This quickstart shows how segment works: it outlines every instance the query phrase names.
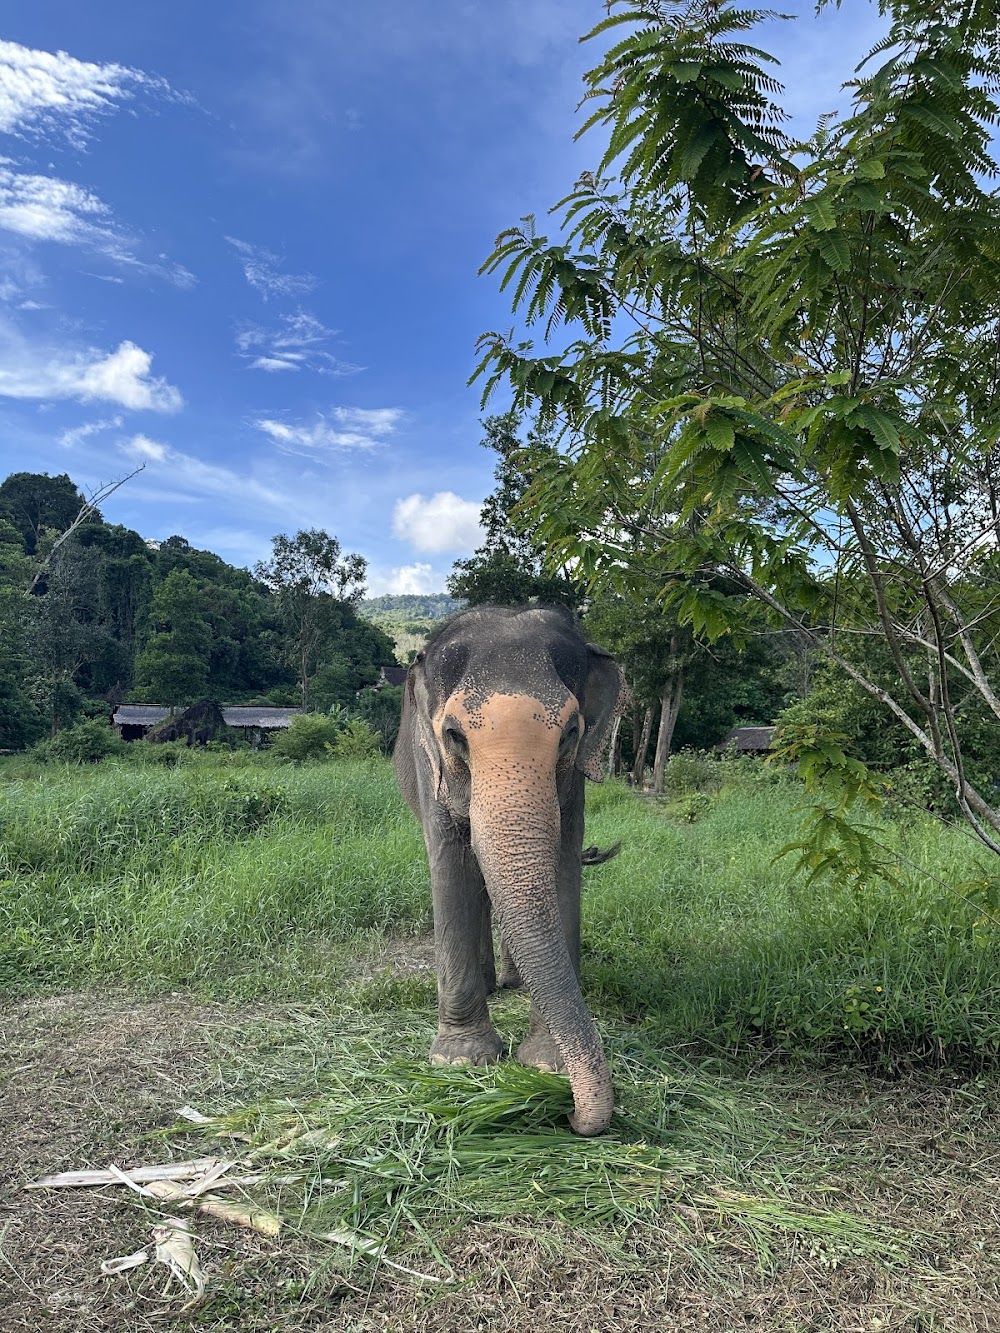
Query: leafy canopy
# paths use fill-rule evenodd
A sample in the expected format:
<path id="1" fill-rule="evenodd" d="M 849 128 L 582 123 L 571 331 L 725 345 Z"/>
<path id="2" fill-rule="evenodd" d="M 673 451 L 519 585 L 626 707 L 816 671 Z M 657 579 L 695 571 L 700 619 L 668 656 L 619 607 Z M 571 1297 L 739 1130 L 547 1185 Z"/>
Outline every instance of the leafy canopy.
<path id="1" fill-rule="evenodd" d="M 961 811 L 992 850 L 1000 852 L 1000 818 L 988 795 L 967 781 L 961 723 L 970 692 L 1000 722 L 997 682 L 988 665 L 981 574 L 997 542 L 1000 411 L 1000 215 L 990 134 L 997 122 L 1000 50 L 992 5 L 904 0 L 883 5 L 890 30 L 846 84 L 852 99 L 848 115 L 826 117 L 806 140 L 789 136 L 773 57 L 742 39 L 769 14 L 701 1 L 611 0 L 609 17 L 589 36 L 612 43 L 586 78 L 593 111 L 581 132 L 601 131 L 606 146 L 595 168 L 556 207 L 559 235 L 539 235 L 532 218 L 502 234 L 487 264 L 528 326 L 541 326 L 544 347 L 489 332 L 480 340 L 486 392 L 506 381 L 519 411 L 532 410 L 561 430 L 562 450 L 545 461 L 524 502 L 553 560 L 572 560 L 589 583 L 650 581 L 695 631 L 713 638 L 740 630 L 740 600 L 718 596 L 720 571 L 820 649 L 895 715 L 953 783 Z M 869 678 L 851 658 L 850 634 L 880 636 L 894 663 L 889 683 Z"/>

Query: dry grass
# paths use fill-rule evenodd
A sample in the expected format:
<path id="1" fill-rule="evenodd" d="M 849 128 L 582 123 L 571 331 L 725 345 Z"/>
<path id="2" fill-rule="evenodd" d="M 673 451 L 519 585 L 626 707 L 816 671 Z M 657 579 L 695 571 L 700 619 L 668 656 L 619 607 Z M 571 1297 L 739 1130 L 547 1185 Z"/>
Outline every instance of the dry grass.
<path id="1" fill-rule="evenodd" d="M 213 1223 L 198 1224 L 211 1299 L 193 1315 L 171 1322 L 159 1294 L 162 1280 L 147 1269 L 116 1281 L 98 1276 L 99 1260 L 143 1245 L 152 1219 L 145 1205 L 112 1190 L 40 1195 L 6 1191 L 1 1205 L 0 1304 L 6 1302 L 3 1329 L 71 1333 L 194 1327 L 218 1333 L 323 1330 L 521 1330 L 757 1329 L 775 1333 L 833 1330 L 963 1333 L 1000 1327 L 1000 1199 L 994 1080 L 962 1084 L 918 1076 L 895 1083 L 873 1081 L 847 1067 L 805 1075 L 800 1068 L 686 1067 L 674 1056 L 675 1080 L 698 1090 L 673 1116 L 671 1152 L 698 1179 L 647 1227 L 539 1217 L 529 1202 L 498 1219 L 439 1225 L 440 1259 L 464 1279 L 457 1285 L 429 1286 L 302 1235 L 296 1224 L 278 1244 Z M 49 1170 L 153 1161 L 188 1153 L 195 1139 L 169 1132 L 174 1108 L 187 1101 L 212 1114 L 264 1106 L 328 1107 L 337 1083 L 366 1096 L 344 1054 L 367 1024 L 373 1071 L 430 1029 L 429 1013 L 373 1015 L 357 1005 L 373 978 L 421 979 L 422 951 L 407 941 L 397 960 L 390 951 L 364 965 L 359 987 L 333 1004 L 281 1010 L 197 1004 L 181 994 L 139 1004 L 124 993 L 85 994 L 13 1004 L 1 1011 L 0 1176 L 17 1183 Z M 753 1179 L 755 1194 L 862 1220 L 879 1233 L 911 1238 L 906 1251 L 856 1254 L 849 1244 L 817 1247 L 793 1227 L 771 1228 L 769 1256 L 739 1217 L 723 1217 L 692 1199 L 713 1174 L 719 1188 Z M 619 1083 L 638 1055 L 634 1034 L 611 1034 Z M 401 1233 L 396 1256 L 418 1257 L 418 1241 Z M 500 1021 L 519 1022 L 516 1000 Z"/>

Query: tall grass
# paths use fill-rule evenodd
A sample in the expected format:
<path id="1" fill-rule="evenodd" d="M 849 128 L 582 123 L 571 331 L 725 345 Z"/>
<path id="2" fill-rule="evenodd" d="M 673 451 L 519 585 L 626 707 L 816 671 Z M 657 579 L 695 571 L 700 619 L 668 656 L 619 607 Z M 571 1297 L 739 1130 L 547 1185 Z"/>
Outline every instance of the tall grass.
<path id="1" fill-rule="evenodd" d="M 877 881 L 861 889 L 826 881 L 809 886 L 793 874 L 794 859 L 778 853 L 798 836 L 802 795 L 797 784 L 761 768 L 722 767 L 725 784 L 694 823 L 643 804 L 622 788 L 601 788 L 590 802 L 589 840 L 621 839 L 622 854 L 586 880 L 587 992 L 612 1018 L 643 1019 L 671 1041 L 707 1042 L 727 1049 L 765 1042 L 804 1055 L 840 1047 L 892 1062 L 925 1057 L 981 1060 L 1000 1051 L 1000 914 L 995 909 L 1000 880 L 968 836 L 922 817 L 876 823 L 873 830 L 898 865 L 898 882 Z"/>
<path id="2" fill-rule="evenodd" d="M 257 990 L 272 984 L 308 984 L 296 961 L 311 941 L 344 942 L 363 930 L 417 930 L 429 920 L 429 899 L 419 831 L 395 790 L 390 768 L 382 761 L 231 771 L 209 761 L 170 770 L 150 770 L 108 763 L 95 770 L 65 769 L 38 782 L 14 781 L 0 787 L 0 983 L 16 987 L 39 981 L 70 983 L 101 979 L 162 984 L 228 982 L 240 974 Z"/>
<path id="3" fill-rule="evenodd" d="M 920 819 L 880 825 L 877 835 L 900 857 L 899 883 L 877 882 L 861 890 L 827 882 L 807 888 L 777 852 L 798 833 L 800 789 L 757 764 L 715 767 L 711 792 L 685 790 L 675 805 L 652 804 L 615 784 L 590 789 L 588 841 L 624 844 L 619 858 L 585 872 L 584 981 L 588 1001 L 607 1031 L 643 1031 L 647 1040 L 730 1050 L 765 1044 L 802 1056 L 842 1049 L 893 1063 L 914 1059 L 982 1060 L 1000 1051 L 1000 928 L 992 870 L 964 834 Z M 428 879 L 420 833 L 383 761 L 235 767 L 208 756 L 171 770 L 110 762 L 91 769 L 53 769 L 0 781 L 0 982 L 7 990 L 108 980 L 159 986 L 196 985 L 225 993 L 321 991 L 342 980 L 341 958 L 367 934 L 419 932 L 430 924 Z"/>

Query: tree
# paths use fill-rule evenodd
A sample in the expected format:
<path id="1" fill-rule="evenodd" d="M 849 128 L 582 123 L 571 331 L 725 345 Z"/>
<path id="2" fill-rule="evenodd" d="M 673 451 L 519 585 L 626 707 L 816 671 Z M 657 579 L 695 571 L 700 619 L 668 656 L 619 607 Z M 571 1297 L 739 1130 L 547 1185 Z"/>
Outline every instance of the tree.
<path id="1" fill-rule="evenodd" d="M 395 647 L 392 638 L 376 625 L 356 615 L 350 606 L 335 603 L 327 609 L 326 643 L 320 655 L 320 664 L 311 682 L 310 695 L 314 707 L 326 712 L 334 705 L 353 706 L 361 691 L 378 681 L 382 667 L 394 663 Z"/>
<path id="2" fill-rule="evenodd" d="M 115 642 L 101 618 L 101 580 L 103 557 L 98 549 L 81 547 L 74 538 L 60 544 L 48 560 L 45 583 L 35 583 L 35 591 L 23 599 L 25 606 L 26 687 L 39 711 L 47 718 L 52 737 L 82 711 L 95 667 L 106 665 L 105 678 L 118 674 L 120 663 Z"/>
<path id="3" fill-rule="evenodd" d="M 206 696 L 228 702 L 295 703 L 298 660 L 281 600 L 247 570 L 234 568 L 212 552 L 199 550 L 180 534 L 154 544 L 126 527 L 103 522 L 97 504 L 123 482 L 102 487 L 87 499 L 70 478 L 19 472 L 0 484 L 0 748 L 23 748 L 45 730 L 58 731 L 82 712 L 106 711 L 132 692 L 139 657 L 138 695 L 175 704 Z M 377 680 L 381 664 L 393 661 L 392 644 L 379 629 L 357 619 L 352 591 L 346 601 L 320 594 L 324 634 L 313 670 L 325 673 L 338 702 L 353 703 L 357 690 Z"/>
<path id="4" fill-rule="evenodd" d="M 109 632 L 120 645 L 127 662 L 123 686 L 131 683 L 132 662 L 143 615 L 147 610 L 151 599 L 155 557 L 139 534 L 123 526 L 98 523 L 89 523 L 78 530 L 77 540 L 81 549 L 100 550 L 102 557 L 100 580 L 100 615 Z"/>
<path id="5" fill-rule="evenodd" d="M 386 754 L 391 753 L 399 733 L 403 694 L 403 687 L 385 685 L 377 689 L 367 689 L 359 692 L 353 711 L 360 720 L 364 721 L 379 738 L 379 744 Z"/>
<path id="6" fill-rule="evenodd" d="M 62 474 L 54 477 L 44 474 L 23 472 L 10 474 L 0 485 L 0 515 L 8 520 L 20 534 L 25 555 L 34 556 L 45 531 L 56 534 L 67 530 L 87 503 L 84 497 L 68 475 Z M 96 522 L 100 522 L 100 515 L 95 509 L 90 516 Z"/>
<path id="7" fill-rule="evenodd" d="M 28 634 L 31 607 L 22 590 L 29 584 L 32 561 L 24 554 L 21 533 L 0 515 L 0 641 L 4 645 L 0 655 L 0 749 L 22 749 L 40 737 L 44 729 L 44 722 L 27 689 L 29 671 Z"/>
<path id="8" fill-rule="evenodd" d="M 500 416 L 487 417 L 482 423 L 486 433 L 481 445 L 499 455 L 494 474 L 496 487 L 483 504 L 481 517 L 485 541 L 468 560 L 457 561 L 447 586 L 452 597 L 465 599 L 468 605 L 484 604 L 519 605 L 534 600 L 577 607 L 583 591 L 564 569 L 552 573 L 545 567 L 544 550 L 519 508 L 531 482 L 533 472 L 542 459 L 554 455 L 554 447 L 543 431 L 529 430 L 526 444 L 519 439 L 520 416 L 512 411 Z"/>
<path id="9" fill-rule="evenodd" d="M 338 607 L 345 605 L 353 609 L 363 597 L 367 561 L 357 553 L 342 556 L 340 542 L 321 529 L 299 530 L 293 538 L 281 533 L 272 538 L 272 559 L 256 564 L 254 573 L 275 595 L 289 639 L 292 658 L 298 670 L 303 707 L 309 708 L 311 678 L 317 667 L 320 650 L 330 637 L 338 622 Z"/>
<path id="10" fill-rule="evenodd" d="M 653 791 L 663 793 L 666 763 L 676 743 L 703 748 L 714 746 L 737 721 L 769 723 L 784 701 L 784 689 L 777 680 L 777 659 L 760 636 L 754 634 L 755 608 L 744 598 L 746 625 L 742 643 L 737 645 L 731 636 L 712 644 L 699 641 L 674 613 L 659 603 L 652 587 L 646 596 L 602 590 L 589 603 L 584 622 L 587 633 L 615 653 L 625 672 L 633 703 L 631 781 L 640 785 L 646 770 L 648 749 L 656 722 L 653 768 Z"/>
<path id="11" fill-rule="evenodd" d="M 197 582 L 188 571 L 175 570 L 154 590 L 149 615 L 150 631 L 136 659 L 136 684 L 139 689 L 155 699 L 172 707 L 193 702 L 204 697 L 208 681 L 211 629 L 202 612 L 202 594 Z"/>
<path id="12" fill-rule="evenodd" d="M 46 575 L 55 553 L 88 523 L 102 524 L 100 504 L 145 467 L 141 465 L 125 476 L 95 488 L 86 499 L 66 474 L 53 478 L 47 474 L 13 473 L 0 486 L 0 516 L 6 516 L 21 532 L 25 553 L 37 557 L 28 592 L 33 592 Z"/>
<path id="13" fill-rule="evenodd" d="M 809 139 L 794 142 L 784 133 L 772 57 L 736 39 L 764 15 L 706 2 L 682 7 L 660 0 L 620 0 L 595 34 L 632 25 L 587 76 L 597 106 L 586 125 L 608 135 L 600 163 L 562 204 L 566 235 L 551 241 L 528 225 L 504 233 L 486 267 L 503 273 L 527 319 L 575 324 L 578 337 L 553 353 L 485 334 L 480 374 L 513 385 L 515 406 L 562 426 L 565 450 L 550 456 L 523 503 L 554 559 L 573 559 L 590 582 L 654 578 L 682 623 L 712 639 L 734 630 L 738 604 L 717 594 L 713 583 L 721 571 L 885 708 L 948 779 L 965 820 L 984 844 L 1000 854 L 1000 813 L 991 788 L 969 779 L 964 718 L 979 709 L 1000 725 L 1000 686 L 990 649 L 997 586 L 983 584 L 1000 532 L 1000 359 L 997 354 L 1000 200 L 982 184 L 997 171 L 990 144 L 1000 66 L 993 11 L 977 3 L 889 0 L 890 31 L 850 83 L 854 103 L 844 118 L 826 117 Z M 790 742 L 787 753 L 804 759 L 834 823 L 855 795 L 874 793 L 865 772 L 814 730 Z M 892 663 L 889 678 L 873 676 L 848 649 L 853 636 L 877 637 Z"/>

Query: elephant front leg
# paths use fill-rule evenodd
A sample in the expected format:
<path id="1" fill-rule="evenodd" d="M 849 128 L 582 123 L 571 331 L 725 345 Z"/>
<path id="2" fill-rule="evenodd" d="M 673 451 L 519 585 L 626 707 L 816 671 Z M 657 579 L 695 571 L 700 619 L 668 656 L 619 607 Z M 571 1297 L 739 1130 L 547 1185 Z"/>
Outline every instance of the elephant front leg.
<path id="1" fill-rule="evenodd" d="M 506 1047 L 490 1021 L 487 1004 L 487 989 L 482 951 L 485 890 L 483 879 L 470 848 L 456 837 L 442 839 L 437 847 L 428 846 L 432 884 L 436 966 L 438 983 L 438 1032 L 429 1052 L 432 1064 L 481 1065 L 494 1062 L 503 1056 Z"/>
<path id="2" fill-rule="evenodd" d="M 499 989 L 518 989 L 523 986 L 523 982 L 506 940 L 501 936 L 500 974 L 496 984 Z"/>

